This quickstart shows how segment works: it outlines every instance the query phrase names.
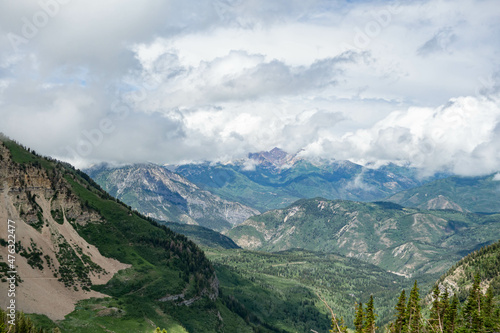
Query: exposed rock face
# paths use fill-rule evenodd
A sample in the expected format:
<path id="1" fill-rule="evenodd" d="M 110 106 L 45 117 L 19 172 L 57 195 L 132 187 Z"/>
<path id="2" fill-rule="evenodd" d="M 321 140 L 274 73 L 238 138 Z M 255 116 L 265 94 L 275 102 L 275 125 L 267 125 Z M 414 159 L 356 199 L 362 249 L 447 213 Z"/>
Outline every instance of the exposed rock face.
<path id="1" fill-rule="evenodd" d="M 292 166 L 297 161 L 301 159 L 295 155 L 288 154 L 288 153 L 278 148 L 274 148 L 270 151 L 266 151 L 255 153 L 249 153 L 248 158 L 252 160 L 264 167 L 271 168 L 281 168 L 285 166 Z"/>
<path id="2" fill-rule="evenodd" d="M 113 168 L 101 167 L 88 170 L 89 174 L 106 190 L 112 195 L 144 214 L 159 220 L 201 225 L 219 231 L 227 230 L 233 226 L 242 222 L 251 216 L 259 214 L 257 210 L 251 208 L 236 202 L 228 201 L 201 189 L 183 177 L 163 167 L 151 164 Z"/>
<path id="3" fill-rule="evenodd" d="M 14 221 L 16 246 L 15 263 L 20 281 L 16 294 L 16 300 L 26 312 L 40 313 L 59 320 L 72 311 L 76 302 L 82 299 L 107 296 L 89 289 L 92 284 L 105 284 L 118 270 L 129 267 L 113 259 L 103 257 L 96 247 L 86 242 L 75 230 L 74 226 L 80 224 L 105 222 L 96 212 L 85 207 L 71 191 L 57 168 L 47 171 L 38 165 L 13 163 L 9 149 L 0 141 L 0 239 L 7 241 L 9 237 L 7 225 L 9 219 Z M 0 245 L 0 255 L 4 262 L 8 257 L 8 248 Z M 0 285 L 0 294 L 7 295 L 7 284 L 3 279 Z M 0 305 L 6 309 L 8 299 L 1 296 Z"/>
<path id="4" fill-rule="evenodd" d="M 265 251 L 280 251 L 298 248 L 316 251 L 340 253 L 347 256 L 360 259 L 405 276 L 409 276 L 420 273 L 441 273 L 462 257 L 464 252 L 473 250 L 482 244 L 494 241 L 500 237 L 498 226 L 500 222 L 500 215 L 487 216 L 450 211 L 429 211 L 407 208 L 387 202 L 369 203 L 333 200 L 317 199 L 301 200 L 284 209 L 273 210 L 251 218 L 229 231 L 227 235 L 243 248 Z"/>

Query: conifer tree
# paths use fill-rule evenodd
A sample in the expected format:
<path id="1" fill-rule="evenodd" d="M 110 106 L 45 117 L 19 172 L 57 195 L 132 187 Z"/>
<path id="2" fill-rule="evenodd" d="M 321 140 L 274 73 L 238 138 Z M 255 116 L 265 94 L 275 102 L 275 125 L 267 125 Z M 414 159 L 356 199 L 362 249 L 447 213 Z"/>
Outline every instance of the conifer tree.
<path id="1" fill-rule="evenodd" d="M 476 274 L 474 278 L 474 282 L 469 292 L 469 295 L 465 304 L 464 309 L 462 315 L 464 323 L 464 328 L 470 330 L 474 332 L 481 332 L 483 327 L 483 323 L 481 313 L 481 301 L 482 295 L 480 289 L 480 277 Z"/>
<path id="2" fill-rule="evenodd" d="M 411 333 L 417 333 L 421 332 L 422 327 L 421 322 L 422 319 L 420 303 L 419 289 L 416 280 L 410 294 L 406 311 L 406 325 L 404 331 Z"/>
<path id="3" fill-rule="evenodd" d="M 405 326 L 406 320 L 406 295 L 405 290 L 402 290 L 402 291 L 398 300 L 398 302 L 395 308 L 396 310 L 396 318 L 391 328 L 391 333 L 402 333 Z"/>
<path id="4" fill-rule="evenodd" d="M 445 290 L 443 294 L 442 295 L 440 303 L 440 315 L 442 327 L 442 331 L 444 331 L 444 324 L 446 312 L 447 312 L 450 305 L 449 293 L 447 288 L 445 288 Z"/>
<path id="5" fill-rule="evenodd" d="M 444 317 L 444 322 L 443 324 L 445 333 L 453 333 L 455 330 L 456 326 L 458 309 L 459 305 L 458 297 L 455 294 L 452 298 L 451 302 L 447 308 Z"/>
<path id="6" fill-rule="evenodd" d="M 441 298 L 439 286 L 436 284 L 433 290 L 433 295 L 432 293 L 433 300 L 429 320 L 430 330 L 434 332 L 443 332 L 443 307 L 445 307 L 445 304 Z"/>
<path id="7" fill-rule="evenodd" d="M 356 313 L 354 321 L 355 331 L 357 333 L 363 333 L 364 321 L 364 317 L 363 304 L 361 303 L 358 304 L 360 305 L 356 305 Z"/>
<path id="8" fill-rule="evenodd" d="M 498 324 L 498 315 L 494 313 L 493 292 L 491 285 L 487 290 L 483 305 L 482 314 L 484 326 L 484 331 L 488 333 L 494 332 L 500 328 Z"/>
<path id="9" fill-rule="evenodd" d="M 377 329 L 375 320 L 376 316 L 376 315 L 374 311 L 374 304 L 373 295 L 371 295 L 366 307 L 365 318 L 364 333 L 374 333 Z"/>
<path id="10" fill-rule="evenodd" d="M 347 327 L 343 318 L 342 316 L 338 321 L 334 315 L 332 318 L 331 329 L 328 331 L 331 333 L 346 333 L 348 332 Z"/>

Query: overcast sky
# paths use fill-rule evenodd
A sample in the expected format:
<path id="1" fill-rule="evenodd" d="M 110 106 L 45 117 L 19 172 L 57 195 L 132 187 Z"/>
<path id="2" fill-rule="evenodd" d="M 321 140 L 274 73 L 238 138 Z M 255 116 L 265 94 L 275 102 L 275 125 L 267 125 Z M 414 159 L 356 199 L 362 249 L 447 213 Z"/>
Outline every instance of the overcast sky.
<path id="1" fill-rule="evenodd" d="M 500 7 L 497 0 L 408 1 L 200 0 L 169 1 L 165 0 L 2 0 L 0 6 L 0 131 L 41 153 L 71 162 L 79 167 L 102 161 L 124 163 L 147 161 L 172 164 L 204 160 L 224 160 L 242 157 L 251 152 L 280 147 L 289 152 L 301 151 L 304 156 L 345 159 L 360 163 L 408 163 L 431 172 L 445 170 L 464 175 L 485 174 L 500 171 Z"/>

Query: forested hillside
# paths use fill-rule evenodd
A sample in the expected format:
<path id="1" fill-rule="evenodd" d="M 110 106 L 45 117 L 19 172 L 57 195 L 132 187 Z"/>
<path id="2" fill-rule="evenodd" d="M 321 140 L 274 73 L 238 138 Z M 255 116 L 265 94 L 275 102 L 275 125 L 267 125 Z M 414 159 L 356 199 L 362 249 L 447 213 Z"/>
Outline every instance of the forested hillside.
<path id="1" fill-rule="evenodd" d="M 500 238 L 500 215 L 496 214 L 490 215 L 465 213 L 449 210 L 422 210 L 411 208 L 405 208 L 397 204 L 384 202 L 366 203 L 339 200 L 331 201 L 320 198 L 306 200 L 300 200 L 284 209 L 270 211 L 251 218 L 227 233 L 242 248 L 270 251 L 279 251 L 295 248 L 301 248 L 316 251 L 335 252 L 366 261 L 385 269 L 409 276 L 425 273 L 435 274 L 436 278 L 464 256 L 486 244 L 494 242 Z"/>
<path id="2" fill-rule="evenodd" d="M 11 141 L 0 142 L 0 182 L 2 194 L 0 201 L 2 225 L 9 219 L 16 221 L 17 235 L 18 296 L 19 310 L 45 314 L 56 322 L 61 331 L 95 332 L 122 331 L 148 332 L 155 325 L 167 328 L 169 332 L 216 332 L 222 330 L 251 332 L 253 326 L 226 307 L 219 297 L 219 283 L 212 265 L 194 243 L 134 211 L 105 192 L 86 175 L 66 164 L 43 158 Z M 7 256 L 7 243 L 6 228 L 2 228 L 0 247 L 2 262 Z M 6 296 L 5 269 L 2 265 L 1 293 Z M 41 284 L 33 284 L 32 278 L 43 278 L 53 274 L 56 279 L 39 279 Z M 41 291 L 59 295 L 45 298 L 36 295 Z M 2 297 L 1 308 L 6 308 L 7 299 Z M 47 319 L 33 318 L 43 324 Z M 58 311 L 57 304 L 66 305 Z"/>
<path id="3" fill-rule="evenodd" d="M 459 177 L 455 176 L 433 181 L 423 185 L 400 192 L 385 200 L 409 207 L 417 207 L 423 209 L 452 209 L 462 211 L 490 213 L 500 212 L 500 183 L 497 175 L 490 175 L 479 177 Z"/>

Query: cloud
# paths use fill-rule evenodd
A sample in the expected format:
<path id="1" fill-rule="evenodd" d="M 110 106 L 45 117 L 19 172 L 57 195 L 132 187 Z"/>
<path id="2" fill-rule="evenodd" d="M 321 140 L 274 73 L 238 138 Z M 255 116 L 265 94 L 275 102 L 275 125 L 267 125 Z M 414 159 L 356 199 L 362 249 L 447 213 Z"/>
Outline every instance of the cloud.
<path id="1" fill-rule="evenodd" d="M 348 159 L 362 164 L 395 162 L 404 164 L 408 163 L 428 173 L 443 171 L 451 172 L 462 175 L 476 175 L 489 174 L 500 169 L 500 107 L 498 100 L 494 101 L 484 97 L 458 97 L 450 100 L 448 104 L 435 108 L 411 108 L 405 111 L 395 111 L 369 129 L 361 129 L 355 132 L 348 133 L 339 139 L 326 140 L 322 144 L 323 153 L 327 155 L 331 154 L 340 159 Z"/>
<path id="2" fill-rule="evenodd" d="M 167 109 L 181 107 L 189 108 L 206 105 L 238 101 L 242 102 L 271 97 L 276 97 L 306 93 L 310 91 L 319 90 L 336 85 L 338 77 L 342 74 L 344 65 L 359 62 L 363 55 L 352 52 L 346 52 L 335 57 L 318 60 L 307 66 L 292 66 L 276 59 L 267 61 L 263 55 L 257 54 L 249 54 L 244 51 L 232 51 L 227 55 L 203 62 L 196 67 L 183 66 L 179 60 L 179 56 L 175 50 L 168 49 L 158 54 L 158 45 L 153 45 L 147 48 L 138 47 L 138 56 L 144 70 L 139 77 L 150 76 L 156 77 L 157 83 L 157 88 L 149 93 L 148 99 L 143 102 L 148 105 L 136 106 L 151 110 L 153 103 L 159 109 Z"/>
<path id="3" fill-rule="evenodd" d="M 457 36 L 450 27 L 444 28 L 439 30 L 432 38 L 424 43 L 417 51 L 418 54 L 422 56 L 428 56 L 433 53 L 438 52 L 450 52 L 450 46 L 457 40 Z"/>
<path id="4" fill-rule="evenodd" d="M 233 0 L 199 1 L 119 0 L 82 2 L 55 0 L 41 0 L 43 4 L 60 4 L 48 11 L 38 2 L 21 0 L 0 2 L 0 130 L 40 152 L 82 165 L 103 161 L 122 163 L 148 161 L 163 163 L 202 160 L 221 160 L 245 156 L 249 152 L 280 146 L 293 153 L 305 147 L 304 155 L 372 162 L 406 161 L 430 171 L 445 169 L 464 174 L 498 171 L 496 138 L 497 134 L 498 80 L 500 41 L 491 37 L 500 34 L 497 0 L 423 1 L 400 4 L 382 1 L 253 1 Z M 364 45 L 355 44 L 356 37 L 363 32 L 369 38 Z M 15 50 L 12 46 L 12 33 L 24 39 Z"/>

